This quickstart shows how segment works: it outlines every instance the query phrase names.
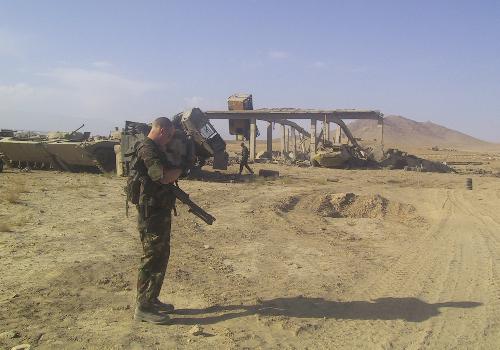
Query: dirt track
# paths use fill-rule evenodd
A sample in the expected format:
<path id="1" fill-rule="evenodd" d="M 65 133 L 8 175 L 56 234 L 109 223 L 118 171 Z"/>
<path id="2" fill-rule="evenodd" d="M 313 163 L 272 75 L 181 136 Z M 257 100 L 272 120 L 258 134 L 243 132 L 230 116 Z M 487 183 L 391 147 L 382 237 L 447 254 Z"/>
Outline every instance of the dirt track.
<path id="1" fill-rule="evenodd" d="M 154 326 L 133 322 L 134 287 L 139 250 L 134 211 L 128 219 L 124 217 L 123 180 L 99 175 L 43 172 L 0 174 L 1 197 L 0 216 L 4 232 L 0 232 L 1 275 L 0 296 L 0 332 L 15 330 L 20 337 L 0 339 L 0 350 L 25 342 L 40 348 L 315 348 L 434 349 L 461 348 L 497 349 L 500 339 L 500 178 L 474 177 L 474 191 L 465 190 L 465 177 L 460 175 L 415 173 L 399 171 L 352 171 L 282 167 L 283 178 L 272 181 L 244 179 L 245 182 L 218 182 L 184 181 L 183 186 L 197 202 L 218 218 L 214 226 L 206 226 L 179 207 L 180 216 L 174 219 L 172 256 L 162 298 L 173 302 L 178 309 L 169 326 Z M 392 205 L 414 206 L 415 212 L 390 211 L 381 206 L 369 217 L 332 217 L 318 214 L 314 201 L 327 195 L 351 191 L 362 196 L 380 195 Z M 196 323 L 204 328 L 205 336 L 191 336 L 188 331 Z M 19 192 L 19 199 L 7 198 L 5 193 Z M 340 181 L 327 183 L 326 176 Z"/>

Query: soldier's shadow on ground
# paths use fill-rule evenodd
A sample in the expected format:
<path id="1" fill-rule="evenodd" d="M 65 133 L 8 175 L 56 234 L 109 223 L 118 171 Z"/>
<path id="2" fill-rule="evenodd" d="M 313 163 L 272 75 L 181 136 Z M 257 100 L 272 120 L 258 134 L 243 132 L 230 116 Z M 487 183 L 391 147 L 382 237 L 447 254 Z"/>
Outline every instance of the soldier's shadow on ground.
<path id="1" fill-rule="evenodd" d="M 397 298 L 393 297 L 381 298 L 371 301 L 355 301 L 343 302 L 331 301 L 320 298 L 293 297 L 289 298 L 279 298 L 263 301 L 255 305 L 239 305 L 215 306 L 203 309 L 177 309 L 172 316 L 172 324 L 191 325 L 197 324 L 207 325 L 231 319 L 253 315 L 272 316 L 284 316 L 298 318 L 321 318 L 363 320 L 404 320 L 410 322 L 422 322 L 441 313 L 441 308 L 474 308 L 482 305 L 482 303 L 466 301 L 456 302 L 428 303 L 416 298 Z"/>

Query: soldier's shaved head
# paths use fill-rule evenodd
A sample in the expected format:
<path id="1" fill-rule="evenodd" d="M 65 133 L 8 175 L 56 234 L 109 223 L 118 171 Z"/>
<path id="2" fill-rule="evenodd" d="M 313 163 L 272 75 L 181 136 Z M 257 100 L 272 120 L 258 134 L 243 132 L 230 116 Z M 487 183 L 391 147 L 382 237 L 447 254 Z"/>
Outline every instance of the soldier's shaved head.
<path id="1" fill-rule="evenodd" d="M 172 122 L 168 118 L 164 117 L 159 117 L 152 122 L 152 127 L 150 132 L 148 136 L 151 139 L 156 143 L 161 146 L 165 146 L 172 138 L 175 131 L 175 128 Z"/>
<path id="2" fill-rule="evenodd" d="M 169 118 L 163 117 L 159 117 L 153 121 L 152 126 L 154 128 L 160 128 L 169 129 L 173 127 L 173 125 Z"/>

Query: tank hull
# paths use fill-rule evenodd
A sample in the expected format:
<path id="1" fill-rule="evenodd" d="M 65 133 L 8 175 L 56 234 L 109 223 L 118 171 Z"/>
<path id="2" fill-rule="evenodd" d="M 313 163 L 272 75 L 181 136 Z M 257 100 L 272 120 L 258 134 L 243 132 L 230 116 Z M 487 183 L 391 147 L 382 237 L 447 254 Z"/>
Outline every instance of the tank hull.
<path id="1" fill-rule="evenodd" d="M 54 168 L 69 171 L 100 171 L 109 172 L 115 170 L 115 162 L 114 145 L 118 144 L 118 141 L 112 140 L 103 140 L 80 142 L 70 142 L 63 140 L 44 141 L 18 140 L 14 138 L 5 138 L 0 141 L 0 151 L 13 165 L 41 168 Z"/>
<path id="2" fill-rule="evenodd" d="M 327 152 L 321 151 L 316 153 L 313 159 L 314 165 L 319 166 L 330 168 L 338 168 L 343 167 L 346 162 L 351 158 L 347 152 L 337 151 L 331 151 Z"/>
<path id="3" fill-rule="evenodd" d="M 20 140 L 16 140 L 12 138 L 3 138 L 0 142 L 0 152 L 3 153 L 6 158 L 12 162 L 23 162 L 30 163 L 34 162 L 45 163 L 49 164 L 52 160 L 50 156 L 46 150 L 41 142 L 27 141 Z"/>

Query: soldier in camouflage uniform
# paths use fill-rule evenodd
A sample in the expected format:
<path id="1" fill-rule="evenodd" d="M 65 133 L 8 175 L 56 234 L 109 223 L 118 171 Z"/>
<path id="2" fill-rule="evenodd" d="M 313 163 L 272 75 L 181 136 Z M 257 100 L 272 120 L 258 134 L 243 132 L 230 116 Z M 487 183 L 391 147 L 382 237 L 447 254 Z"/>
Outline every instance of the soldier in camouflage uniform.
<path id="1" fill-rule="evenodd" d="M 240 161 L 239 174 L 240 175 L 242 174 L 243 168 L 244 167 L 252 174 L 254 174 L 253 170 L 249 167 L 248 162 L 250 153 L 248 148 L 244 145 L 246 144 L 242 142 L 241 144 L 242 152 L 242 156 Z"/>
<path id="2" fill-rule="evenodd" d="M 153 123 L 149 136 L 136 147 L 137 159 L 141 182 L 141 189 L 138 206 L 138 227 L 143 249 L 138 275 L 137 288 L 137 304 L 134 319 L 154 323 L 165 323 L 169 320 L 167 313 L 173 311 L 173 305 L 160 302 L 158 298 L 165 275 L 170 253 L 171 212 L 175 203 L 175 197 L 163 188 L 162 184 L 173 183 L 180 175 L 182 170 L 169 167 L 164 151 L 166 146 L 171 140 L 175 130 L 169 119 L 165 118 L 158 118 Z"/>

